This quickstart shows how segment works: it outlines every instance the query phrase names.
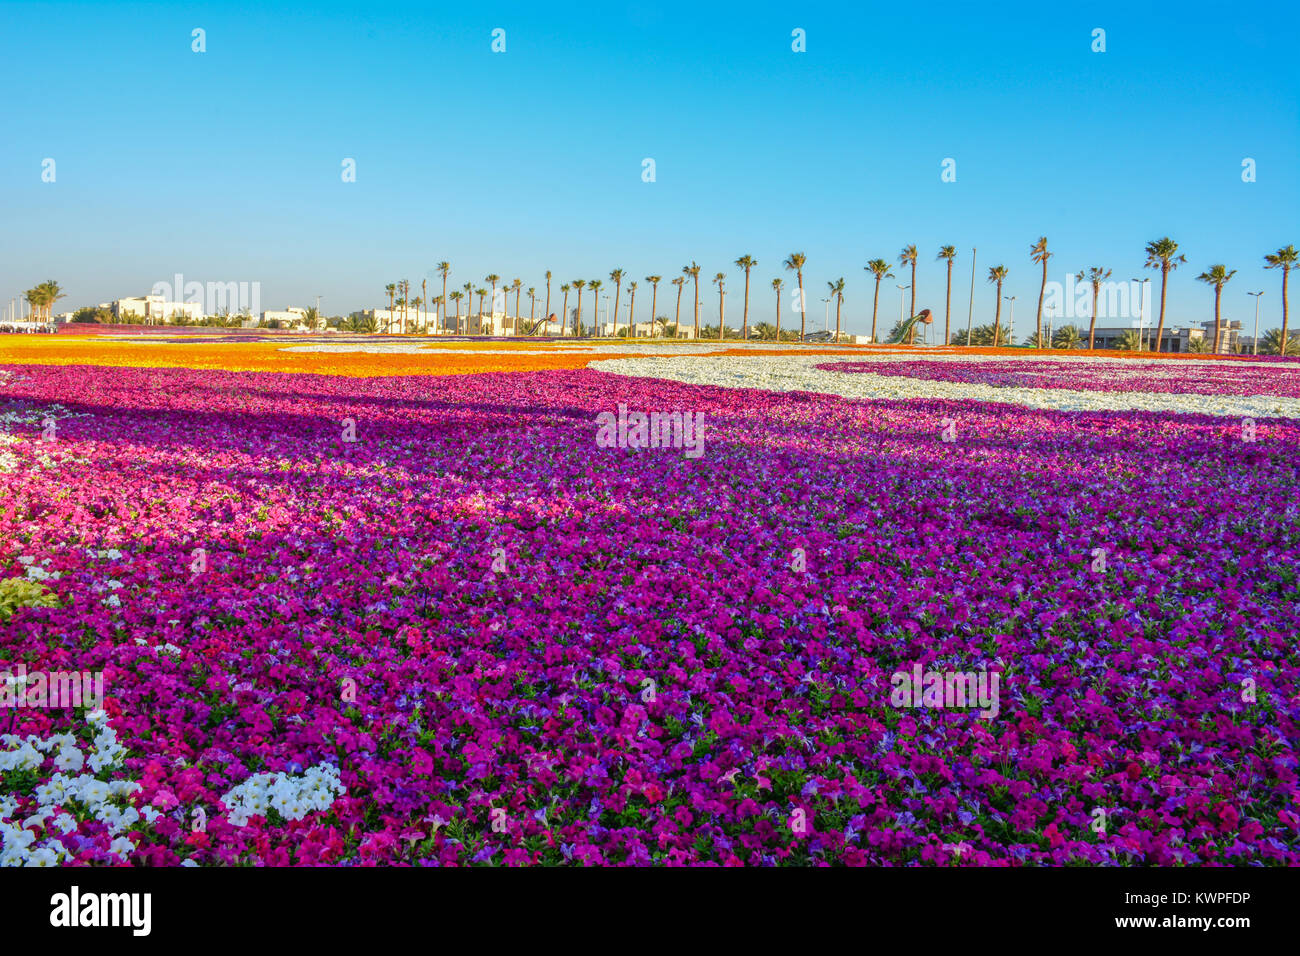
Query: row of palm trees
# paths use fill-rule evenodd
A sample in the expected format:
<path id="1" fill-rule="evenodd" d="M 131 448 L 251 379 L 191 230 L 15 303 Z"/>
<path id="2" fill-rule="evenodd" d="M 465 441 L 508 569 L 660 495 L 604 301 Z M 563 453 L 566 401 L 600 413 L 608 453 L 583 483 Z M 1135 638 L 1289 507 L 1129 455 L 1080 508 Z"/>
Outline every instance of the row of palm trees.
<path id="1" fill-rule="evenodd" d="M 488 288 L 467 281 L 459 290 L 446 292 L 452 265 L 443 260 L 435 268 L 442 281 L 442 295 L 428 298 L 426 281 L 421 283 L 421 295 L 411 297 L 409 280 L 388 283 L 384 288 L 389 300 L 389 312 L 402 332 L 409 331 L 412 326 L 428 328 L 428 308 L 421 323 L 420 312 L 421 306 L 432 306 L 443 316 L 448 305 L 455 308 L 454 320 L 456 332 L 468 331 L 468 320 L 476 314 L 482 316 L 485 297 L 495 305 L 499 283 L 507 294 L 514 292 L 516 321 L 521 320 L 521 297 L 525 292 L 522 279 L 516 278 L 506 284 L 498 274 L 490 274 L 483 279 Z M 588 289 L 596 302 L 605 280 L 580 278 L 558 285 L 558 292 L 562 294 L 561 316 L 567 316 L 570 291 L 576 293 L 576 307 L 573 313 L 574 335 L 582 334 L 582 293 Z M 698 339 L 700 331 L 700 306 L 699 283 L 701 267 L 693 261 L 682 268 L 682 274 L 670 281 L 676 288 L 676 311 L 672 326 L 680 328 L 682 295 L 687 281 L 692 284 L 694 296 L 694 333 Z M 546 322 L 555 320 L 555 314 L 551 310 L 553 273 L 545 271 L 545 294 L 541 321 L 536 317 L 538 295 L 535 287 L 527 287 L 526 293 L 530 301 L 529 332 L 534 333 Z M 806 332 L 806 310 L 803 294 L 803 268 L 806 262 L 805 253 L 795 251 L 784 262 L 785 269 L 795 272 L 800 292 L 800 341 L 804 340 Z M 751 271 L 758 263 L 751 255 L 743 255 L 735 261 L 745 274 L 742 338 L 749 338 L 748 319 Z M 613 318 L 614 332 L 618 335 L 621 297 L 627 272 L 617 267 L 608 274 L 614 289 Z M 647 275 L 644 280 L 652 285 L 651 323 L 668 329 L 667 316 L 659 316 L 657 308 L 658 287 L 664 276 Z M 719 290 L 719 337 L 725 337 L 724 303 L 726 275 L 719 271 L 712 280 Z M 635 305 L 638 282 L 629 279 L 629 332 L 636 326 Z M 780 337 L 781 294 L 786 281 L 778 278 L 771 281 L 777 296 L 776 338 Z M 466 304 L 464 326 L 461 317 L 461 302 Z M 845 281 L 841 279 L 838 286 L 841 297 Z M 476 295 L 478 300 L 477 313 L 473 312 Z M 837 310 L 837 341 L 839 319 Z"/>
<path id="2" fill-rule="evenodd" d="M 66 297 L 57 281 L 50 279 L 26 291 L 24 296 L 31 308 L 33 318 L 38 321 L 50 322 L 52 307 L 59 299 Z"/>
<path id="3" fill-rule="evenodd" d="M 498 274 L 490 274 L 483 279 L 488 288 L 467 282 L 457 291 L 447 292 L 450 263 L 443 260 L 436 268 L 442 280 L 442 295 L 429 299 L 422 281 L 421 295 L 410 298 L 410 283 L 405 280 L 385 286 L 391 309 L 401 310 L 401 329 L 408 330 L 407 309 L 414 308 L 418 324 L 419 308 L 427 303 L 441 311 L 449 303 L 455 307 L 455 329 L 462 332 L 460 303 L 466 301 L 466 327 L 476 295 L 480 314 L 485 296 L 495 303 L 498 284 L 515 295 L 515 317 L 519 321 L 523 282 L 518 277 L 506 285 Z M 1166 236 L 1145 244 L 1145 267 L 1161 272 L 1161 289 L 1155 351 L 1161 351 L 1169 274 L 1187 261 L 1174 240 Z M 1290 244 L 1264 257 L 1264 269 L 1282 269 L 1282 327 L 1280 339 L 1284 353 L 1289 343 L 1288 281 L 1290 269 L 1297 264 L 1297 250 Z M 692 287 L 694 336 L 700 338 L 700 265 L 692 260 L 671 283 L 676 289 L 676 305 L 672 327 L 681 328 L 681 298 L 688 283 Z M 1041 326 L 1051 253 L 1046 236 L 1040 238 L 1030 246 L 1029 258 L 1042 269 L 1033 343 L 1047 345 Z M 588 289 L 596 302 L 604 279 L 574 279 L 559 286 L 563 303 L 560 314 L 567 317 L 570 292 L 576 292 L 576 308 L 573 313 L 574 335 L 582 334 L 582 293 Z M 1215 331 L 1213 351 L 1218 351 L 1221 340 L 1221 299 L 1223 287 L 1237 272 L 1215 263 L 1196 277 L 1215 289 Z M 794 273 L 799 293 L 795 301 L 800 317 L 799 342 L 806 339 L 807 315 L 804 280 L 807 255 L 793 251 L 782 263 L 785 272 Z M 1079 271 L 1074 278 L 1091 286 L 1094 304 L 1088 335 L 1088 349 L 1094 349 L 1100 285 L 1111 277 L 1112 270 L 1095 265 Z M 958 256 L 956 246 L 947 243 L 939 248 L 937 258 L 946 268 L 944 345 L 952 344 L 951 311 L 953 269 Z M 894 277 L 893 264 L 883 258 L 873 258 L 863 268 L 874 277 L 871 330 L 871 341 L 877 341 L 880 283 Z M 1004 264 L 989 266 L 986 280 L 996 288 L 995 314 L 990 342 L 1004 342 L 1001 326 L 1002 289 L 1010 271 Z M 545 296 L 541 321 L 536 317 L 537 289 L 528 286 L 530 333 L 535 333 L 547 321 L 552 320 L 552 271 L 545 272 Z M 749 314 L 751 273 L 759 262 L 747 253 L 734 261 L 744 274 L 741 338 L 750 339 Z M 897 256 L 897 265 L 910 271 L 910 316 L 916 316 L 916 276 L 919 254 L 916 245 L 906 245 Z M 786 280 L 779 276 L 770 281 L 777 300 L 775 329 L 762 322 L 754 331 L 781 340 L 782 302 Z M 840 342 L 842 310 L 846 280 L 842 277 L 827 282 L 828 297 L 836 306 L 835 342 Z M 619 267 L 608 273 L 614 288 L 613 329 L 619 335 L 620 301 L 627 273 Z M 718 338 L 726 337 L 725 310 L 726 274 L 718 271 L 711 280 L 718 290 Z M 657 294 L 662 275 L 646 275 L 652 291 L 651 325 L 669 329 L 668 317 L 657 314 Z M 629 283 L 629 335 L 635 326 L 635 300 L 638 282 Z"/>

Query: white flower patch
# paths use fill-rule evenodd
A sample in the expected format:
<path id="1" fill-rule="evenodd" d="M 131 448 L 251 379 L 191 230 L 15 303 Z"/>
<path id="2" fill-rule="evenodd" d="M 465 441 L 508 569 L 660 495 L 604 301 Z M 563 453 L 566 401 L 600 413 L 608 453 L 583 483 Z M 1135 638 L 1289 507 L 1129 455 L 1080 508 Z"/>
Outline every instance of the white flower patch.
<path id="1" fill-rule="evenodd" d="M 858 373 L 847 374 L 819 369 L 815 366 L 837 361 L 917 361 L 917 356 L 838 357 L 822 355 L 796 356 L 770 355 L 759 359 L 748 357 L 676 358 L 643 357 L 606 360 L 590 367 L 599 371 L 626 376 L 657 378 L 691 384 L 779 391 L 808 391 L 856 399 L 941 399 L 1007 403 L 1033 408 L 1067 411 L 1140 411 L 1192 413 L 1237 418 L 1300 417 L 1300 399 L 1270 396 L 1234 396 L 1147 392 L 1114 392 L 1006 387 Z M 1064 361 L 1120 362 L 1124 359 L 1070 359 Z"/>
<path id="2" fill-rule="evenodd" d="M 126 754 L 102 709 L 85 715 L 93 736 L 91 747 L 83 752 L 73 733 L 62 733 L 46 738 L 0 734 L 0 771 L 40 772 L 48 759 L 57 771 L 30 794 L 37 808 L 21 820 L 14 820 L 21 802 L 13 795 L 0 796 L 0 866 L 54 866 L 71 857 L 58 837 L 76 831 L 78 818 L 98 820 L 114 839 L 108 850 L 124 862 L 135 848 L 125 832 L 143 820 L 154 821 L 159 813 L 148 805 L 136 809 L 128 799 L 142 788 L 138 783 L 124 778 L 101 780 L 98 775 L 122 770 Z"/>
<path id="3" fill-rule="evenodd" d="M 236 827 L 246 826 L 253 816 L 265 816 L 269 809 L 275 809 L 285 820 L 301 820 L 310 812 L 329 810 L 337 796 L 345 792 L 337 768 L 325 763 L 308 768 L 302 775 L 292 775 L 281 772 L 256 774 L 242 782 L 221 798 L 220 803 L 226 807 L 229 822 Z"/>

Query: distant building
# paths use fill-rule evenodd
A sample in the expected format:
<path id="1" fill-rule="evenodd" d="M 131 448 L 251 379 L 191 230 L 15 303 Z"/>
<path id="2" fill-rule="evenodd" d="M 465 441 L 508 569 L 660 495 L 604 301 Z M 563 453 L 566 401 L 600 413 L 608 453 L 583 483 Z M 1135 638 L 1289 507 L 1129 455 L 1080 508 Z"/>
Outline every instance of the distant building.
<path id="1" fill-rule="evenodd" d="M 270 310 L 262 312 L 261 320 L 268 323 L 277 322 L 281 328 L 307 327 L 307 309 L 295 307 L 290 307 L 283 310 Z"/>
<path id="2" fill-rule="evenodd" d="M 168 302 L 160 295 L 146 295 L 148 296 L 122 298 L 109 303 L 100 303 L 100 307 L 111 309 L 115 317 L 122 322 L 132 319 L 147 324 L 163 324 L 173 321 L 179 315 L 193 321 L 200 321 L 204 316 L 202 304 L 197 302 Z"/>
<path id="3" fill-rule="evenodd" d="M 1182 328 L 1166 326 L 1161 337 L 1160 351 L 1178 353 L 1191 351 L 1192 342 L 1213 342 L 1214 322 L 1210 320 L 1202 323 L 1202 328 Z M 1121 327 L 1099 327 L 1095 329 L 1095 345 L 1097 349 L 1114 349 L 1125 334 L 1132 333 L 1141 334 L 1144 350 L 1155 351 L 1156 324 L 1150 322 L 1141 327 L 1136 323 Z M 1230 354 L 1237 350 L 1242 325 L 1240 321 L 1223 320 L 1221 324 L 1219 353 Z M 1088 330 L 1086 325 L 1080 325 L 1081 342 L 1086 349 L 1088 341 Z"/>

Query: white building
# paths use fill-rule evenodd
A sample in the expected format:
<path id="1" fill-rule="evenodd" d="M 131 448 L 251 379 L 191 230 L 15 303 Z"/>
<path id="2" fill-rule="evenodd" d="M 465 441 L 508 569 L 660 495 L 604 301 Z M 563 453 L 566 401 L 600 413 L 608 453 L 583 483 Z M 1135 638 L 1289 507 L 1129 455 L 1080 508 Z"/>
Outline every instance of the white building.
<path id="1" fill-rule="evenodd" d="M 297 307 L 289 307 L 284 310 L 269 310 L 262 312 L 261 319 L 265 322 L 276 322 L 283 328 L 306 327 L 308 322 L 306 309 Z"/>
<path id="2" fill-rule="evenodd" d="M 202 303 L 193 302 L 167 302 L 162 295 L 148 295 L 141 297 L 132 297 L 124 298 L 108 303 L 100 303 L 100 308 L 110 308 L 119 320 L 131 317 L 148 324 L 159 324 L 172 321 L 178 316 L 183 316 L 193 321 L 201 320 L 204 316 Z"/>

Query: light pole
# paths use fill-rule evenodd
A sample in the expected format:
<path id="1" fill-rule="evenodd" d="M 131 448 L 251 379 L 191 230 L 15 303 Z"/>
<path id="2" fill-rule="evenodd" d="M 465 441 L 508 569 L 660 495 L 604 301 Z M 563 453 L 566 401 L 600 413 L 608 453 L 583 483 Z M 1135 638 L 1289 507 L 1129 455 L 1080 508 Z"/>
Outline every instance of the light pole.
<path id="1" fill-rule="evenodd" d="M 829 332 L 829 304 L 832 298 L 828 297 L 822 300 L 826 304 L 825 315 L 825 329 L 828 334 Z"/>
<path id="2" fill-rule="evenodd" d="M 1255 297 L 1256 301 L 1253 349 L 1253 355 L 1258 356 L 1258 333 L 1259 311 L 1259 304 L 1263 291 L 1256 292 L 1248 292 L 1247 294 Z"/>
<path id="3" fill-rule="evenodd" d="M 1133 282 L 1141 283 L 1139 295 L 1139 351 L 1144 350 L 1145 340 L 1145 318 L 1146 284 L 1150 281 L 1150 277 L 1145 277 L 1140 279 L 1134 278 Z"/>
<path id="4" fill-rule="evenodd" d="M 973 316 L 973 294 L 975 285 L 976 265 L 976 247 L 972 247 L 972 269 L 970 293 L 968 312 L 968 324 L 966 344 L 969 348 L 971 344 L 970 337 L 971 339 Z"/>
<path id="5" fill-rule="evenodd" d="M 1004 296 L 1010 303 L 1009 321 L 1008 330 L 1008 346 L 1014 341 L 1014 303 L 1016 296 Z M 998 343 L 995 342 L 993 346 L 997 347 Z"/>

